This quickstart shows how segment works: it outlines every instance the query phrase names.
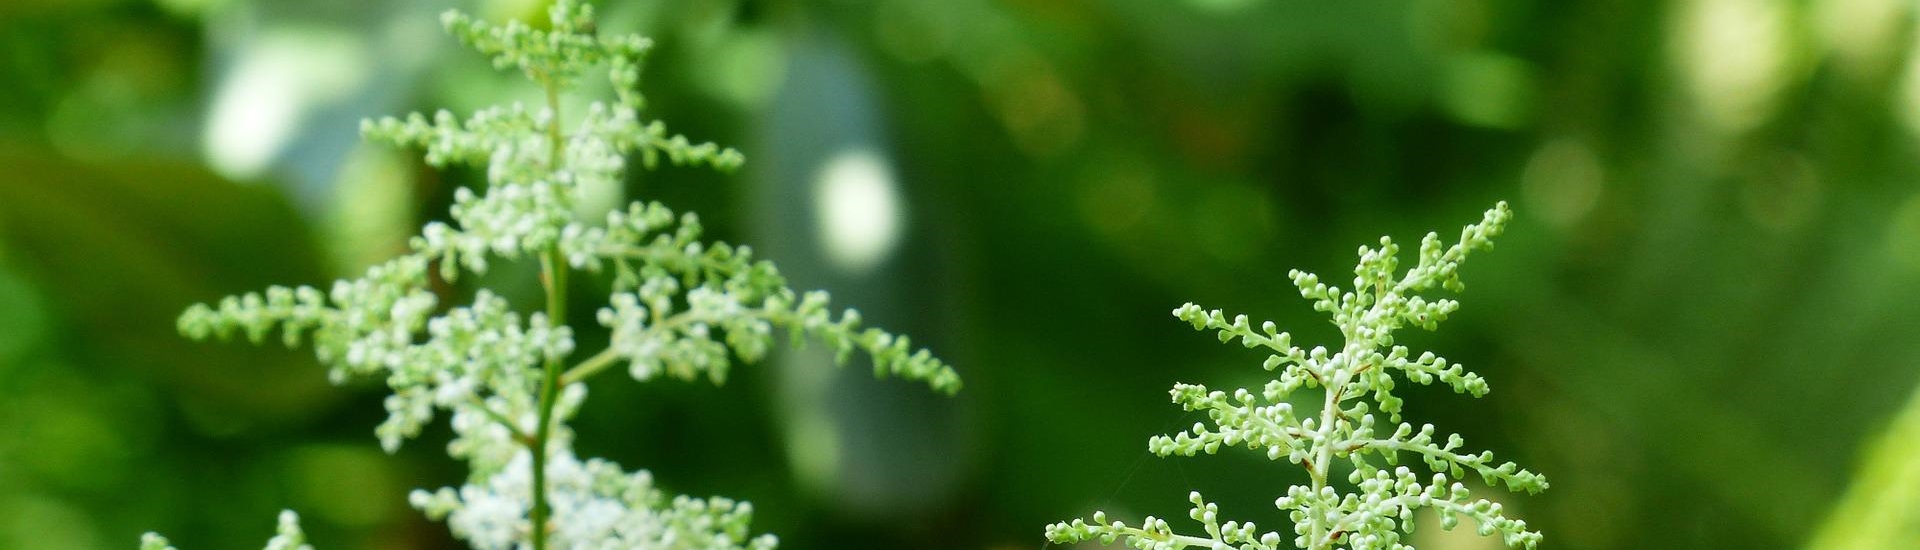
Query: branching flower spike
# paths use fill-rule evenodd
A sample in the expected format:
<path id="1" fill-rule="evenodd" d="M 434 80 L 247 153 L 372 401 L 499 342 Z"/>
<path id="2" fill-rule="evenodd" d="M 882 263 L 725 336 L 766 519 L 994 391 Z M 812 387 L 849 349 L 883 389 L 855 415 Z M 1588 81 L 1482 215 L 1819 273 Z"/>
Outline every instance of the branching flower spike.
<path id="1" fill-rule="evenodd" d="M 1262 367 L 1279 375 L 1259 389 L 1211 390 L 1202 385 L 1176 384 L 1170 395 L 1187 411 L 1206 411 L 1211 422 L 1195 424 L 1190 431 L 1150 438 L 1148 449 L 1159 456 L 1211 454 L 1228 447 L 1244 447 L 1304 467 L 1312 484 L 1291 486 L 1274 504 L 1295 524 L 1290 534 L 1259 530 L 1253 522 L 1222 521 L 1216 505 L 1191 492 L 1189 517 L 1202 525 L 1202 534 L 1176 534 L 1165 520 L 1149 516 L 1136 526 L 1109 520 L 1104 513 L 1048 526 L 1045 535 L 1055 543 L 1123 541 L 1132 548 L 1159 550 L 1189 548 L 1259 550 L 1298 549 L 1411 550 L 1401 536 L 1414 530 L 1414 509 L 1433 508 L 1443 529 L 1452 529 L 1463 515 L 1475 521 L 1482 536 L 1499 533 L 1507 546 L 1533 549 L 1542 538 L 1522 521 L 1505 517 L 1500 504 L 1472 497 L 1460 480 L 1471 471 L 1492 487 L 1504 483 L 1509 490 L 1537 493 L 1549 487 L 1545 479 L 1510 462 L 1495 464 L 1491 452 L 1469 453 L 1457 433 L 1437 441 L 1433 426 L 1401 422 L 1402 401 L 1393 394 L 1395 373 L 1419 384 L 1443 383 L 1457 392 L 1479 397 L 1490 391 L 1483 378 L 1427 351 L 1417 355 L 1394 341 L 1393 332 L 1406 325 L 1432 330 L 1459 306 L 1455 300 L 1421 296 L 1437 287 L 1459 293 L 1458 265 L 1473 251 L 1489 247 L 1511 215 L 1504 201 L 1485 213 L 1480 222 L 1464 227 L 1458 242 L 1448 247 L 1432 232 L 1422 240 L 1414 268 L 1398 273 L 1397 245 L 1383 236 L 1379 248 L 1361 247 L 1352 290 L 1324 285 L 1316 274 L 1290 271 L 1291 281 L 1319 312 L 1329 313 L 1346 341 L 1338 350 L 1299 347 L 1270 320 L 1255 328 L 1244 314 L 1232 317 L 1188 303 L 1172 313 L 1198 330 L 1216 331 L 1221 343 L 1234 341 L 1267 354 Z M 1321 390 L 1319 409 L 1296 412 L 1293 398 L 1302 389 Z M 1349 463 L 1348 490 L 1336 488 L 1329 482 L 1336 461 Z M 1418 458 L 1432 474 L 1426 479 L 1399 463 L 1406 455 Z M 1395 428 L 1381 430 L 1380 415 Z"/>
<path id="2" fill-rule="evenodd" d="M 637 36 L 609 36 L 594 31 L 592 8 L 575 0 L 555 0 L 546 30 L 515 22 L 500 26 L 451 11 L 443 18 L 448 31 L 504 68 L 516 69 L 546 91 L 546 106 L 491 107 L 462 120 L 447 112 L 363 122 L 368 138 L 423 149 L 432 166 L 466 165 L 484 168 L 485 186 L 457 191 L 449 223 L 430 223 L 411 242 L 411 252 L 324 289 L 276 287 L 189 308 L 178 320 L 181 332 L 196 339 L 242 335 L 258 343 L 276 331 L 289 347 L 309 341 L 334 381 L 371 377 L 386 381 L 388 418 L 374 432 L 391 453 L 444 411 L 456 436 L 446 450 L 472 471 L 464 486 L 412 493 L 409 502 L 479 550 L 774 548 L 774 537 L 750 533 L 751 505 L 729 499 L 671 496 L 657 489 L 648 471 L 631 472 L 605 460 L 576 458 L 567 423 L 587 397 L 586 379 L 620 365 L 635 379 L 724 380 L 733 361 L 756 362 L 772 348 L 775 329 L 786 330 L 797 345 L 810 338 L 825 343 L 844 361 L 857 351 L 871 357 L 876 373 L 918 380 L 949 394 L 961 386 L 955 371 L 904 337 L 862 326 L 857 312 L 834 313 L 824 292 L 797 293 L 770 262 L 756 261 L 748 247 L 702 241 L 700 223 L 693 214 L 677 215 L 658 203 L 634 204 L 594 222 L 577 218 L 576 191 L 586 184 L 618 184 L 632 155 L 650 169 L 660 161 L 730 170 L 745 161 L 734 149 L 690 142 L 657 122 L 641 123 L 642 100 L 635 88 L 649 41 Z M 466 305 L 446 304 L 430 280 L 486 271 L 502 260 L 531 260 L 539 265 L 546 298 L 540 312 L 525 313 L 499 294 L 481 288 Z M 603 274 L 610 297 L 594 318 L 612 333 L 609 346 L 579 360 L 566 306 L 572 272 Z M 570 121 L 561 115 L 559 97 L 599 69 L 618 93 L 613 103 L 594 102 Z M 290 511 L 269 549 L 309 550 Z M 149 533 L 144 550 L 170 550 L 165 539 Z"/>

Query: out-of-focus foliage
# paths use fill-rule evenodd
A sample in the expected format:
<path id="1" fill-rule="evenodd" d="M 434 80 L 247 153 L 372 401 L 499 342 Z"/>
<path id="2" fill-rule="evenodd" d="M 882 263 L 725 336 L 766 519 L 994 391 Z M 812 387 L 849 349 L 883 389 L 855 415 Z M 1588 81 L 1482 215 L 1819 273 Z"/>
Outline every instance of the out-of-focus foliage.
<path id="1" fill-rule="evenodd" d="M 1561 548 L 1810 548 L 1882 436 L 1920 378 L 1920 56 L 1913 4 L 1891 0 L 1733 0 L 1516 2 L 1511 0 L 873 1 L 601 0 L 602 29 L 656 37 L 645 90 L 650 109 L 685 133 L 741 146 L 756 160 L 732 180 L 694 170 L 663 169 L 592 200 L 657 199 L 699 213 L 713 238 L 756 243 L 800 287 L 818 287 L 967 367 L 968 391 L 956 403 L 899 396 L 849 375 L 786 383 L 802 367 L 736 377 L 727 388 L 596 388 L 595 401 L 634 403 L 627 411 L 585 411 L 575 424 L 596 454 L 650 467 L 677 492 L 739 496 L 758 504 L 757 524 L 789 547 L 1033 548 L 1044 523 L 1098 507 L 1117 515 L 1181 508 L 1189 488 L 1232 510 L 1271 511 L 1273 486 L 1235 483 L 1269 467 L 1257 458 L 1152 459 L 1139 442 L 1196 420 L 1150 404 L 1182 378 L 1254 384 L 1235 352 L 1166 327 L 1165 310 L 1189 300 L 1238 311 L 1281 311 L 1280 326 L 1315 327 L 1272 273 L 1333 270 L 1351 243 L 1447 225 L 1502 197 L 1519 212 L 1495 253 L 1466 268 L 1475 297 L 1444 332 L 1412 342 L 1470 358 L 1500 390 L 1473 402 L 1413 390 L 1405 409 L 1554 479 L 1553 492 L 1504 503 Z M 388 462 L 367 446 L 378 395 L 322 388 L 297 356 L 177 343 L 167 319 L 177 307 L 274 282 L 317 283 L 401 251 L 407 230 L 446 208 L 459 173 L 443 176 L 354 144 L 358 118 L 437 105 L 464 112 L 531 89 L 440 43 L 430 16 L 456 2 L 249 0 L 0 1 L 0 188 L 0 378 L 9 398 L 0 424 L 0 547 L 127 548 L 144 528 L 167 531 L 184 548 L 246 548 L 270 533 L 270 510 L 298 507 L 317 547 L 449 548 L 436 526 L 410 518 L 405 492 L 455 480 L 431 442 Z M 539 0 L 458 2 L 492 20 L 539 15 Z M 227 223 L 218 242 L 166 232 L 165 219 Z M 538 283 L 501 273 L 483 284 L 533 295 Z M 225 194 L 263 198 L 238 212 L 208 197 Z M 153 277 L 158 258 L 204 266 Z M 111 179 L 159 193 L 92 192 Z M 1911 522 L 1913 504 L 1876 508 Z M 623 443 L 623 433 L 658 434 L 653 444 Z M 57 191 L 69 202 L 19 199 Z"/>

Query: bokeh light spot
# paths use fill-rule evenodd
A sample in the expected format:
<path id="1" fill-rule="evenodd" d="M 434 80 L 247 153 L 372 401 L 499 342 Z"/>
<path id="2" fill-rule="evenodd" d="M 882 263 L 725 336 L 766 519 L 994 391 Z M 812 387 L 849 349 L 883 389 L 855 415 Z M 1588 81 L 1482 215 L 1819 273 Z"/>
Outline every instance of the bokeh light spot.
<path id="1" fill-rule="evenodd" d="M 372 71 L 372 59 L 362 43 L 350 33 L 318 27 L 295 27 L 267 31 L 246 49 L 222 80 L 212 102 L 202 142 L 209 164 L 226 178 L 249 179 L 261 175 L 289 144 L 308 112 L 320 104 L 336 100 L 364 84 Z"/>
<path id="2" fill-rule="evenodd" d="M 1536 91 L 1532 70 L 1526 62 L 1511 56 L 1495 52 L 1481 51 L 1452 56 L 1445 65 L 1445 76 L 1440 98 L 1442 106 L 1449 115 L 1460 122 L 1477 126 L 1508 129 L 1522 127 L 1530 121 L 1533 115 Z"/>
<path id="3" fill-rule="evenodd" d="M 1789 63 L 1788 9 L 1779 0 L 1695 0 L 1676 12 L 1675 34 L 1669 48 L 1693 101 L 1708 124 L 1725 133 L 1740 133 L 1757 125 L 1772 116 L 1780 92 L 1785 85 Z"/>
<path id="4" fill-rule="evenodd" d="M 867 148 L 854 148 L 839 152 L 822 164 L 815 181 L 815 205 L 820 241 L 829 260 L 836 267 L 849 273 L 864 273 L 871 270 L 897 247 L 903 224 L 902 206 L 893 172 L 881 155 Z"/>
<path id="5" fill-rule="evenodd" d="M 1530 209 L 1552 226 L 1565 230 L 1576 225 L 1593 211 L 1603 190 L 1604 182 L 1604 170 L 1602 164 L 1590 147 L 1580 140 L 1569 138 L 1559 138 L 1546 143 L 1530 157 L 1522 174 L 1522 197 Z"/>
<path id="6" fill-rule="evenodd" d="M 1842 67 L 1863 76 L 1878 69 L 1898 51 L 1898 40 L 1902 22 L 1909 20 L 1910 3 L 1896 0 L 1824 0 L 1810 4 L 1814 21 L 1826 46 L 1830 48 Z"/>

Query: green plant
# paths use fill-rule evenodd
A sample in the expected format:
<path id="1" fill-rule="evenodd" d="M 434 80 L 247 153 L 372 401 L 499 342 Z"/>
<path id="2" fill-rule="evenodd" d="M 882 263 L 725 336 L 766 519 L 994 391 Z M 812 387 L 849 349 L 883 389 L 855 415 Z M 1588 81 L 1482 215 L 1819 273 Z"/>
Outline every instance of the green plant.
<path id="1" fill-rule="evenodd" d="M 458 189 L 450 223 L 429 223 L 411 243 L 411 252 L 328 289 L 279 287 L 191 307 L 178 319 L 181 332 L 195 339 L 241 334 L 258 343 L 277 329 L 289 347 L 309 340 L 334 381 L 381 376 L 393 392 L 384 402 L 390 416 L 375 431 L 389 453 L 419 433 L 438 411 L 448 411 L 454 435 L 448 455 L 466 461 L 472 471 L 465 486 L 412 493 L 410 502 L 476 548 L 773 548 L 774 537 L 748 533 L 751 505 L 723 498 L 667 497 L 645 471 L 629 472 L 606 460 L 576 458 L 566 423 L 586 398 L 585 380 L 619 364 L 640 382 L 666 377 L 724 382 L 732 357 L 751 363 L 768 354 L 776 326 L 791 332 L 796 346 L 807 336 L 823 341 L 844 361 L 856 349 L 870 355 L 877 373 L 925 381 L 936 390 L 953 393 L 961 383 L 951 368 L 902 337 L 862 326 L 856 311 L 833 315 L 824 292 L 795 293 L 771 263 L 754 260 L 749 248 L 701 241 L 701 226 L 693 214 L 677 216 L 661 204 L 634 204 L 593 226 L 576 216 L 575 190 L 584 184 L 621 182 L 627 156 L 636 153 L 649 169 L 660 161 L 730 170 L 744 162 L 738 152 L 668 134 L 660 122 L 641 124 L 642 99 L 635 89 L 649 40 L 636 36 L 604 36 L 595 31 L 591 7 L 574 0 L 556 0 L 544 31 L 514 21 L 501 27 L 449 11 L 442 20 L 451 33 L 492 59 L 497 69 L 516 68 L 545 90 L 545 108 L 495 107 L 459 121 L 449 112 L 363 122 L 367 137 L 425 151 L 428 164 L 485 166 L 488 181 L 482 190 Z M 497 259 L 537 261 L 545 294 L 544 310 L 524 315 L 500 295 L 481 288 L 467 305 L 444 308 L 431 277 L 454 281 L 464 272 L 485 273 Z M 595 318 L 611 333 L 609 347 L 570 364 L 576 348 L 566 306 L 576 270 L 602 274 L 612 296 Z M 560 96 L 601 64 L 618 97 L 612 104 L 594 102 L 569 129 L 562 124 Z M 295 515 L 286 511 L 269 549 L 306 549 Z M 167 540 L 148 533 L 143 549 L 166 550 Z"/>
<path id="2" fill-rule="evenodd" d="M 1176 534 L 1165 520 L 1149 516 L 1136 527 L 1107 519 L 1105 513 L 1047 526 L 1046 537 L 1057 543 L 1124 540 L 1130 547 L 1159 550 L 1193 547 L 1216 549 L 1411 549 L 1400 537 L 1414 528 L 1413 510 L 1425 507 L 1437 510 L 1442 528 L 1451 529 L 1463 514 L 1477 521 L 1482 536 L 1500 532 L 1507 546 L 1535 547 L 1542 535 L 1527 530 L 1525 522 L 1504 517 L 1500 503 L 1471 499 L 1468 488 L 1456 481 L 1472 470 L 1491 486 L 1503 481 L 1510 490 L 1534 493 L 1547 489 L 1547 480 L 1510 462 L 1494 465 L 1491 453 L 1465 454 L 1457 433 L 1438 444 L 1432 424 L 1417 427 L 1401 421 L 1402 400 L 1394 395 L 1394 371 L 1419 384 L 1445 383 L 1456 392 L 1481 397 L 1489 390 L 1483 378 L 1427 351 L 1415 356 L 1407 347 L 1395 345 L 1393 332 L 1407 324 L 1432 331 L 1458 307 L 1458 301 L 1420 296 L 1437 286 L 1457 293 L 1465 288 L 1458 277 L 1459 264 L 1474 250 L 1489 247 L 1511 215 L 1504 201 L 1485 213 L 1480 223 L 1465 226 L 1457 243 L 1446 247 L 1434 232 L 1422 239 L 1416 266 L 1398 275 L 1397 245 L 1383 236 L 1379 248 L 1361 247 L 1352 291 L 1325 285 L 1312 273 L 1295 270 L 1288 275 L 1303 297 L 1311 300 L 1316 311 L 1330 313 L 1346 342 L 1330 354 L 1325 347 L 1299 348 L 1269 320 L 1256 330 L 1245 315 L 1232 317 L 1188 303 L 1172 312 L 1198 330 L 1214 330 L 1222 344 L 1238 339 L 1243 346 L 1269 353 L 1262 367 L 1280 375 L 1257 390 L 1211 391 L 1203 385 L 1175 384 L 1171 400 L 1189 411 L 1206 411 L 1213 426 L 1198 422 L 1189 432 L 1150 438 L 1149 451 L 1160 456 L 1212 454 L 1224 447 L 1242 446 L 1305 468 L 1311 485 L 1293 485 L 1274 503 L 1294 524 L 1292 542 L 1278 532 L 1261 532 L 1253 522 L 1221 521 L 1217 506 L 1193 491 L 1189 516 L 1202 524 L 1205 536 Z M 1303 388 L 1321 388 L 1319 407 L 1297 417 L 1293 397 Z M 1351 462 L 1347 479 L 1356 491 L 1344 492 L 1329 484 L 1334 461 Z M 1426 482 L 1399 462 L 1401 452 L 1418 456 L 1434 474 Z M 1397 426 L 1386 438 L 1376 432 L 1377 418 L 1368 398 Z"/>

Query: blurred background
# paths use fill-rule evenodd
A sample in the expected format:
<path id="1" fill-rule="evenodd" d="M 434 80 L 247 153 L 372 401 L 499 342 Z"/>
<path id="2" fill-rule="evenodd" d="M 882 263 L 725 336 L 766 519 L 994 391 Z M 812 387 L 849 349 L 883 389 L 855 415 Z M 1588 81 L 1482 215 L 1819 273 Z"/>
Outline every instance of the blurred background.
<path id="1" fill-rule="evenodd" d="M 1405 332 L 1402 341 L 1467 364 L 1495 388 L 1477 401 L 1432 388 L 1408 388 L 1408 414 L 1549 476 L 1554 489 L 1536 497 L 1483 491 L 1547 534 L 1546 548 L 1920 548 L 1920 36 L 1915 3 L 1898 0 L 1735 0 L 1524 2 L 1509 0 L 873 0 L 869 1 L 601 0 L 601 31 L 648 33 L 658 44 L 643 82 L 651 116 L 692 137 L 741 147 L 750 163 L 736 176 L 676 168 L 632 175 L 625 189 L 600 190 L 590 205 L 641 197 L 701 213 L 715 238 L 752 244 L 803 288 L 821 288 L 953 362 L 969 384 L 954 400 L 868 375 L 864 361 L 836 371 L 815 347 L 739 370 L 726 387 L 601 377 L 578 424 L 581 452 L 652 470 L 670 491 L 748 499 L 785 548 L 1037 549 L 1045 523 L 1090 515 L 1185 517 L 1187 490 L 1202 490 L 1232 517 L 1282 527 L 1271 500 L 1305 475 L 1246 451 L 1188 459 L 1152 458 L 1144 442 L 1198 421 L 1167 402 L 1171 384 L 1259 385 L 1261 356 L 1193 331 L 1168 313 L 1186 300 L 1278 322 L 1306 342 L 1331 345 L 1337 334 L 1284 280 L 1294 266 L 1346 281 L 1356 247 L 1386 233 L 1410 245 L 1429 229 L 1449 235 L 1500 199 L 1518 214 L 1497 249 L 1466 264 L 1464 309 L 1438 333 Z M 142 531 L 163 530 L 185 549 L 258 548 L 280 508 L 300 510 L 319 549 L 457 548 L 446 532 L 404 505 L 408 489 L 459 483 L 464 468 L 444 456 L 445 427 L 386 457 L 370 432 L 383 415 L 377 384 L 330 387 L 306 350 L 189 342 L 175 335 L 173 317 L 188 304 L 278 283 L 323 284 L 393 255 L 477 173 L 431 171 L 414 154 L 359 143 L 359 118 L 443 107 L 459 112 L 536 93 L 438 31 L 436 13 L 457 6 L 492 19 L 544 19 L 540 0 L 11 0 L 0 3 L 0 473 L 0 548 L 131 549 Z M 1425 528 L 1413 538 L 1424 550 L 1498 548 L 1497 541 Z M 537 306 L 533 270 L 500 269 L 481 281 Z M 589 327 L 595 296 L 581 286 L 574 324 Z"/>

